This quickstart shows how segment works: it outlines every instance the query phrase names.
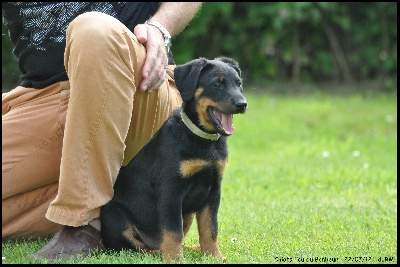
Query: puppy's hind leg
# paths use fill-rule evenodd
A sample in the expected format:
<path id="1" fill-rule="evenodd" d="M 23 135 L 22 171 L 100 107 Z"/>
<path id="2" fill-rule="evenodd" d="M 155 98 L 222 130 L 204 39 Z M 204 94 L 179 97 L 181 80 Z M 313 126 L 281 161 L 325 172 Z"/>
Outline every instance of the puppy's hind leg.
<path id="1" fill-rule="evenodd" d="M 101 222 L 101 233 L 104 244 L 108 249 L 113 249 L 118 251 L 124 248 L 139 249 L 144 249 L 146 248 L 145 244 L 136 238 L 137 236 L 135 228 L 132 224 L 129 219 L 129 212 L 124 206 L 112 200 L 102 207 L 101 212 L 100 218 Z"/>

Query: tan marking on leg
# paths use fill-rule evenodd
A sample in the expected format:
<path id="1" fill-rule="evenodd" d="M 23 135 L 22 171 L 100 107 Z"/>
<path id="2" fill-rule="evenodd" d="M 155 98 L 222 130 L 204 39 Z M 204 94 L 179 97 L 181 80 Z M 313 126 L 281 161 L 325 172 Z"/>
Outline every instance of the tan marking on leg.
<path id="1" fill-rule="evenodd" d="M 134 227 L 132 226 L 134 225 L 129 225 L 129 226 L 122 234 L 126 239 L 126 240 L 130 242 L 133 247 L 141 249 L 146 249 L 146 245 L 142 242 L 138 240 L 135 238 L 136 232 Z"/>
<path id="2" fill-rule="evenodd" d="M 183 248 L 182 250 L 183 244 L 183 236 L 180 235 L 170 231 L 164 230 L 162 234 L 162 241 L 160 247 L 160 249 L 163 255 L 164 260 L 170 262 L 185 258 L 183 256 Z"/>
<path id="3" fill-rule="evenodd" d="M 194 215 L 194 213 L 189 213 L 191 214 L 187 214 L 183 216 L 183 229 L 184 237 L 185 237 L 190 229 L 191 226 L 193 221 Z"/>
<path id="4" fill-rule="evenodd" d="M 180 164 L 180 170 L 182 178 L 188 178 L 190 177 L 201 170 L 202 169 L 210 165 L 212 163 L 211 162 L 203 160 L 185 160 L 187 161 L 182 161 Z"/>
<path id="5" fill-rule="evenodd" d="M 197 218 L 199 236 L 200 246 L 203 253 L 210 254 L 215 257 L 221 260 L 225 259 L 221 252 L 220 252 L 217 240 L 217 229 L 212 229 L 213 227 L 211 223 L 211 213 L 208 206 L 201 212 L 197 212 L 196 215 L 196 220 Z"/>
<path id="6" fill-rule="evenodd" d="M 216 164 L 219 175 L 219 176 L 222 180 L 226 167 L 227 167 L 227 161 L 226 159 L 224 160 L 220 160 L 216 161 Z"/>

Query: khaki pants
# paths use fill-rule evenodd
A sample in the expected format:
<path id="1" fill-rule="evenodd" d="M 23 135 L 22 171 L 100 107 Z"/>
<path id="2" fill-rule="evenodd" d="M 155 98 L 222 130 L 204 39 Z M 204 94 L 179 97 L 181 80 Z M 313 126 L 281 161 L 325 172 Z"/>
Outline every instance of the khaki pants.
<path id="1" fill-rule="evenodd" d="M 145 47 L 138 43 L 133 33 L 117 20 L 107 15 L 96 12 L 91 12 L 78 16 L 68 27 L 64 62 L 70 81 L 62 81 L 41 89 L 18 87 L 2 96 L 2 238 L 17 237 L 40 237 L 55 233 L 64 225 L 77 226 L 83 225 L 100 216 L 100 207 L 109 201 L 113 195 L 113 186 L 121 165 L 126 165 L 161 126 L 174 109 L 181 105 L 181 98 L 173 79 L 173 65 L 167 71 L 167 79 L 159 89 L 149 94 L 136 89 L 142 81 L 141 69 L 145 58 Z"/>

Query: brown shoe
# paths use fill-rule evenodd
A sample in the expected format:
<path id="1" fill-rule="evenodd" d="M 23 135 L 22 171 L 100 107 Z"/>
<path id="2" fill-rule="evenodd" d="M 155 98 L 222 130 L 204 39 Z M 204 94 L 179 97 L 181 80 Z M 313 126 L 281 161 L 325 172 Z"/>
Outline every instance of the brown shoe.
<path id="1" fill-rule="evenodd" d="M 90 225 L 86 225 L 78 227 L 64 226 L 60 232 L 56 233 L 52 239 L 42 248 L 37 252 L 29 256 L 30 259 L 39 260 L 43 260 L 45 259 L 49 261 L 64 260 L 80 255 L 83 256 L 87 256 L 96 251 L 106 252 L 106 250 L 101 241 L 101 236 L 99 231 Z"/>

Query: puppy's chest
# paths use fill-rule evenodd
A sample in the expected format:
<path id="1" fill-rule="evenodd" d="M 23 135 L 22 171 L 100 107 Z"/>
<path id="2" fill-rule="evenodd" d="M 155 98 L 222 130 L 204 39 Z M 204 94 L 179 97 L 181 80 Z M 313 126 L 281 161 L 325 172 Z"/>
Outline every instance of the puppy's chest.
<path id="1" fill-rule="evenodd" d="M 193 159 L 182 160 L 179 165 L 180 175 L 182 179 L 193 179 L 197 176 L 201 174 L 206 175 L 215 176 L 215 178 L 222 178 L 227 164 L 227 159 L 206 160 L 208 159 L 197 159 L 195 158 Z"/>
<path id="2" fill-rule="evenodd" d="M 227 163 L 227 159 L 216 159 L 212 160 L 196 159 L 188 159 L 180 162 L 180 178 L 184 183 L 186 188 L 182 205 L 183 213 L 192 212 L 201 209 L 209 197 L 210 193 L 220 186 L 221 182 Z"/>
<path id="3" fill-rule="evenodd" d="M 180 153 L 179 166 L 179 171 L 181 179 L 188 180 L 192 180 L 196 178 L 200 178 L 204 176 L 212 176 L 215 178 L 222 178 L 227 165 L 227 161 L 228 155 L 227 147 L 225 142 L 218 142 L 210 146 L 192 145 L 191 147 L 187 147 Z"/>

